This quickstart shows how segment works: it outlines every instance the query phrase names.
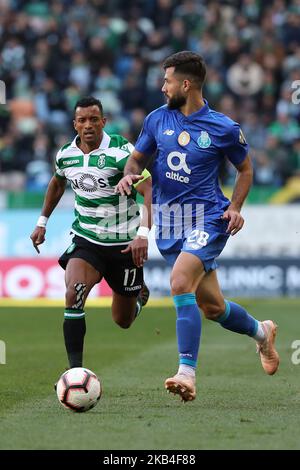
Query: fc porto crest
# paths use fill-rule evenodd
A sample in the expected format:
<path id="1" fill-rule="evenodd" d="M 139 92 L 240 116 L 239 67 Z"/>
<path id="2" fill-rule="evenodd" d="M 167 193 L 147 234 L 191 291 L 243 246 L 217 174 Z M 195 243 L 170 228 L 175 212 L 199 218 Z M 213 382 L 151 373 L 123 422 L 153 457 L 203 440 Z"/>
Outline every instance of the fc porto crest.
<path id="1" fill-rule="evenodd" d="M 211 144 L 211 140 L 209 134 L 208 135 L 207 131 L 201 131 L 199 138 L 198 137 L 197 142 L 199 147 L 204 149 L 209 147 Z"/>
<path id="2" fill-rule="evenodd" d="M 104 168 L 106 163 L 105 154 L 101 154 L 98 159 L 97 165 L 100 169 Z"/>

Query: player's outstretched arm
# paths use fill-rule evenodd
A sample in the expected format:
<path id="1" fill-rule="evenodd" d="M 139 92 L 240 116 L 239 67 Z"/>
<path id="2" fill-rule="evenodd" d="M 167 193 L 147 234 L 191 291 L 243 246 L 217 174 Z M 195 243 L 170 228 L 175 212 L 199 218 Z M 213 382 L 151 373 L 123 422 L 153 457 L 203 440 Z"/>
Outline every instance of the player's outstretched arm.
<path id="1" fill-rule="evenodd" d="M 49 183 L 46 193 L 42 210 L 41 215 L 38 220 L 36 227 L 30 237 L 32 241 L 34 247 L 38 253 L 40 253 L 38 245 L 42 244 L 45 240 L 46 228 L 46 224 L 48 219 L 57 205 L 63 194 L 65 190 L 66 186 L 66 179 L 60 178 L 53 176 Z"/>
<path id="2" fill-rule="evenodd" d="M 152 216 L 151 212 L 152 196 L 152 181 L 149 175 L 147 178 L 136 186 L 136 190 L 143 196 L 144 200 L 142 211 L 142 216 L 139 228 L 136 236 L 134 240 L 129 243 L 128 247 L 121 252 L 126 253 L 131 251 L 134 264 L 138 267 L 142 267 L 144 263 L 148 258 L 148 235 L 152 225 Z"/>
<path id="3" fill-rule="evenodd" d="M 131 194 L 131 189 L 132 185 L 136 183 L 143 178 L 141 175 L 142 172 L 146 166 L 147 162 L 150 159 L 142 153 L 134 150 L 130 156 L 125 166 L 124 171 L 124 177 L 120 180 L 115 189 L 115 192 L 120 194 L 123 196 Z"/>
<path id="4" fill-rule="evenodd" d="M 250 188 L 252 184 L 253 176 L 253 170 L 251 161 L 249 155 L 248 155 L 242 163 L 236 166 L 237 170 L 237 175 L 230 206 L 228 208 L 223 215 L 223 219 L 228 220 L 229 222 L 227 232 L 234 236 L 242 228 L 244 224 L 244 220 L 240 213 L 243 204 L 249 192 Z"/>

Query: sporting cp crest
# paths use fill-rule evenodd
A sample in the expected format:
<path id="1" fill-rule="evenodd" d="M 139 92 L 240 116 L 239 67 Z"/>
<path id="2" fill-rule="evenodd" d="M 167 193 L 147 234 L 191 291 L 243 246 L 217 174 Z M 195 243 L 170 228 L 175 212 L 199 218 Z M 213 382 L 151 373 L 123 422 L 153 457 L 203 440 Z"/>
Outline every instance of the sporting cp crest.
<path id="1" fill-rule="evenodd" d="M 105 167 L 105 163 L 106 163 L 105 159 L 105 155 L 103 154 L 99 156 L 97 164 L 98 168 L 99 168 L 101 169 Z"/>
<path id="2" fill-rule="evenodd" d="M 208 148 L 211 144 L 211 140 L 209 134 L 206 132 L 208 131 L 201 131 L 200 135 L 197 141 L 198 144 L 200 148 Z"/>

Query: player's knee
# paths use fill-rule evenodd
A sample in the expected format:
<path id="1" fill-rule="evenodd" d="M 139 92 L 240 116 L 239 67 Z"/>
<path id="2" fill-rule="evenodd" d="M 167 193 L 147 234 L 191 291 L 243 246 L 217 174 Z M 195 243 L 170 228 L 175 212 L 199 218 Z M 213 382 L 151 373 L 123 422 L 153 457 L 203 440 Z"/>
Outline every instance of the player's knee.
<path id="1" fill-rule="evenodd" d="M 82 283 L 75 283 L 67 285 L 65 294 L 66 306 L 81 309 L 84 307 L 85 299 L 85 292 L 87 287 L 86 284 Z"/>
<path id="2" fill-rule="evenodd" d="M 216 304 L 201 304 L 200 302 L 199 306 L 203 312 L 206 318 L 213 321 L 217 321 L 220 316 L 224 313 L 224 307 L 223 309 L 222 305 Z"/>
<path id="3" fill-rule="evenodd" d="M 121 328 L 124 329 L 128 329 L 131 325 L 133 321 L 134 320 L 129 319 L 119 318 L 114 318 L 115 323 Z"/>
<path id="4" fill-rule="evenodd" d="M 171 283 L 170 281 L 171 287 L 171 291 L 173 296 L 176 295 L 180 295 L 186 293 L 191 292 L 188 278 L 185 274 L 181 274 L 173 277 L 171 277 Z"/>
<path id="5" fill-rule="evenodd" d="M 74 287 L 68 286 L 66 289 L 65 295 L 66 305 L 70 307 L 75 304 L 76 300 L 76 293 Z"/>

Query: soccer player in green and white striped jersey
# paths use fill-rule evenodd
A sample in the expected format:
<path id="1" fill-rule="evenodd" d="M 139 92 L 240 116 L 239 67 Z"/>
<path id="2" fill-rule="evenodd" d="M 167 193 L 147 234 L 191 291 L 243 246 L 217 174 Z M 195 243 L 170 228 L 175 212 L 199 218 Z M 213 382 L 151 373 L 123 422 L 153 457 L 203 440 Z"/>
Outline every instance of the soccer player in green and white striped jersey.
<path id="1" fill-rule="evenodd" d="M 143 264 L 147 259 L 148 235 L 151 224 L 151 175 L 146 170 L 128 198 L 115 194 L 115 187 L 123 176 L 123 170 L 134 146 L 120 135 L 109 135 L 103 130 L 106 122 L 100 100 L 88 96 L 78 101 L 75 107 L 74 128 L 78 132 L 73 141 L 63 146 L 56 155 L 56 170 L 48 186 L 41 215 L 31 238 L 34 246 L 39 253 L 38 245 L 45 241 L 46 223 L 62 196 L 68 180 L 75 194 L 75 218 L 71 230 L 74 235 L 73 242 L 58 261 L 65 270 L 66 294 L 66 305 L 64 317 L 64 336 L 70 367 L 82 367 L 84 337 L 86 330 L 84 305 L 90 291 L 104 276 L 113 291 L 112 306 L 112 318 L 121 328 L 128 328 L 149 298 L 149 292 L 143 280 Z M 137 191 L 145 198 L 141 219 L 136 199 Z"/>

